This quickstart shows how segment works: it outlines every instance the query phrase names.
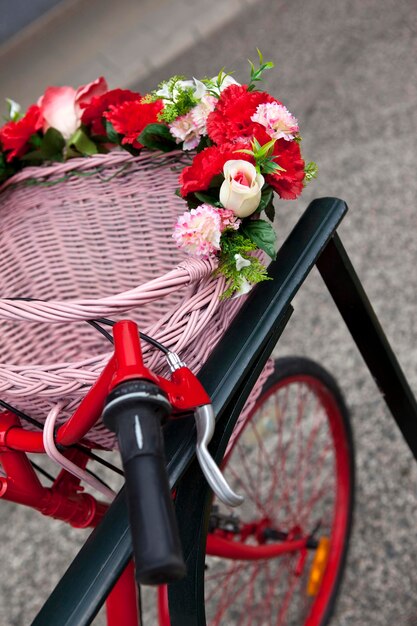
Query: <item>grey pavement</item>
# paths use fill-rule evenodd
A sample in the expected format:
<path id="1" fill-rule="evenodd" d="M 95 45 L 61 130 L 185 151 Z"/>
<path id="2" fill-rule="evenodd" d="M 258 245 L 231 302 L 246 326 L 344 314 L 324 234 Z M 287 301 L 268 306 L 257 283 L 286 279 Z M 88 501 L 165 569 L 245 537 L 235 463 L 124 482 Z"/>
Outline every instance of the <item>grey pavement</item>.
<path id="1" fill-rule="evenodd" d="M 417 275 L 416 268 L 417 144 L 416 133 L 417 111 L 417 6 L 414 0 L 291 0 L 260 0 L 251 6 L 242 6 L 222 26 L 198 38 L 163 65 L 156 65 L 128 82 L 145 91 L 173 73 L 199 76 L 211 74 L 226 64 L 242 83 L 247 75 L 246 58 L 254 57 L 256 45 L 261 48 L 266 58 L 274 60 L 277 67 L 267 78 L 265 88 L 281 99 L 298 118 L 303 132 L 305 158 L 317 160 L 320 171 L 319 179 L 311 184 L 301 201 L 278 203 L 277 227 L 281 241 L 312 197 L 335 194 L 348 202 L 350 210 L 339 232 L 414 391 L 417 392 Z M 340 626 L 417 626 L 417 467 L 316 272 L 314 271 L 294 303 L 296 311 L 275 354 L 305 354 L 321 362 L 338 377 L 351 409 L 357 450 L 357 498 L 356 517 L 345 579 L 333 624 Z M 63 526 L 4 503 L 0 508 L 2 526 L 0 624 L 27 625 L 41 600 L 47 594 L 81 542 L 80 534 Z M 150 58 L 164 47 L 164 38 L 155 35 Z"/>
<path id="2" fill-rule="evenodd" d="M 100 75 L 105 75 L 111 87 L 128 86 L 154 72 L 162 65 L 182 52 L 192 47 L 221 27 L 227 20 L 234 19 L 249 5 L 259 0 L 176 0 L 117 0 L 63 0 L 57 7 L 42 15 L 0 46 L 0 111 L 5 98 L 11 98 L 25 106 L 37 100 L 48 85 L 80 85 L 93 80 Z"/>

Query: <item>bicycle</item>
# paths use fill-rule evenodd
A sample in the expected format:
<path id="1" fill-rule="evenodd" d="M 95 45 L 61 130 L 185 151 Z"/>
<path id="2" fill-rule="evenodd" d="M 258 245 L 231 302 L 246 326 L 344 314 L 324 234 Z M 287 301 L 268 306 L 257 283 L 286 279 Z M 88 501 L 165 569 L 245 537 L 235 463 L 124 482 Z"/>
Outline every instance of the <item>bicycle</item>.
<path id="1" fill-rule="evenodd" d="M 245 559 L 245 562 L 279 556 L 279 562 L 293 554 L 297 554 L 296 578 L 301 584 L 303 577 L 309 579 L 309 597 L 317 615 L 312 623 L 323 624 L 327 621 L 335 598 L 343 566 L 351 522 L 353 494 L 353 457 L 351 437 L 346 408 L 333 380 L 317 366 L 301 360 L 279 362 L 275 370 L 271 372 L 271 365 L 261 374 L 270 351 L 284 325 L 282 320 L 275 328 L 271 327 L 272 317 L 262 331 L 259 327 L 256 342 L 261 341 L 262 350 L 258 347 L 246 355 L 244 371 L 237 377 L 229 372 L 227 376 L 228 392 L 224 383 L 221 392 L 234 395 L 242 384 L 239 397 L 235 399 L 230 423 L 224 433 L 229 432 L 249 394 L 249 388 L 259 376 L 258 391 L 263 387 L 258 404 L 254 406 L 255 396 L 243 412 L 234 435 L 233 445 L 225 449 L 226 471 L 233 472 L 234 460 L 251 429 L 257 436 L 257 442 L 262 441 L 256 424 L 263 414 L 263 407 L 268 398 L 279 397 L 284 392 L 300 387 L 313 396 L 323 405 L 322 422 L 328 421 L 330 426 L 328 443 L 341 470 L 335 484 L 335 498 L 328 502 L 324 499 L 320 503 L 329 509 L 327 520 L 318 512 L 314 521 L 305 521 L 304 528 L 293 521 L 283 520 L 278 528 L 257 499 L 258 510 L 245 520 L 228 514 L 225 510 L 202 500 L 201 509 L 204 513 L 201 519 L 210 525 L 209 540 L 207 546 L 207 552 L 221 558 L 232 548 L 232 559 Z M 108 402 L 112 402 L 110 390 L 128 384 L 131 377 L 151 381 L 168 394 L 171 406 L 176 404 L 177 413 L 191 410 L 196 406 L 205 407 L 210 403 L 207 395 L 198 385 L 191 373 L 184 369 L 178 358 L 162 346 L 162 340 L 144 337 L 149 343 L 147 349 L 155 361 L 156 347 L 168 355 L 173 379 L 182 372 L 188 372 L 183 379 L 170 383 L 146 368 L 140 371 L 140 347 L 138 342 L 137 327 L 134 322 L 117 322 L 114 327 L 115 337 L 121 333 L 124 337 L 120 344 L 119 356 L 110 358 L 91 389 L 64 423 L 57 427 L 55 421 L 63 407 L 59 402 L 51 411 L 44 425 L 13 402 L 2 401 L 3 413 L 1 417 L 2 447 L 1 457 L 6 474 L 2 479 L 2 497 L 40 509 L 43 513 L 68 521 L 74 526 L 98 526 L 97 530 L 103 526 L 99 523 L 108 507 L 89 493 L 79 492 L 80 481 L 87 481 L 107 498 L 111 497 L 111 493 L 98 479 L 87 474 L 86 467 L 89 458 L 98 459 L 92 448 L 102 445 L 109 447 L 106 441 L 111 435 L 100 426 L 95 433 L 92 429 L 102 411 L 105 398 L 110 393 Z M 137 623 L 137 616 L 134 609 L 135 595 L 132 585 L 131 570 L 130 566 L 111 595 L 109 602 L 109 623 Z M 29 298 L 20 295 L 2 299 L 2 315 L 9 319 L 16 315 L 42 319 L 54 314 L 55 304 L 50 304 L 42 298 Z M 185 476 L 175 489 L 175 501 L 183 549 L 187 553 L 187 529 L 191 521 L 187 512 L 192 504 L 189 499 L 197 490 L 200 498 L 208 498 L 207 489 L 200 479 L 200 473 L 192 471 L 193 480 L 198 480 L 198 485 L 190 485 L 185 500 L 182 485 L 188 480 Z M 25 454 L 31 452 L 46 452 L 64 467 L 50 489 L 43 488 Z M 185 573 L 177 539 L 171 537 L 166 552 L 177 555 L 168 570 L 166 563 L 162 573 L 156 568 L 149 575 L 145 568 L 136 567 L 140 582 L 167 582 Z M 204 448 L 209 436 L 206 431 L 212 427 L 202 414 L 200 442 L 204 444 L 200 456 L 206 464 L 206 475 L 213 476 L 210 485 L 220 487 L 217 493 L 233 500 L 234 496 L 227 486 L 222 490 L 221 477 Z M 183 418 L 168 423 L 164 428 L 168 458 L 181 437 L 181 430 L 190 428 L 190 420 Z M 331 534 L 333 511 L 338 511 L 335 516 L 338 525 L 341 519 L 341 533 L 336 550 L 330 549 L 327 535 Z M 191 459 L 193 434 L 192 429 L 185 439 L 189 446 L 185 454 L 181 455 L 184 440 L 176 452 L 184 469 Z M 102 326 L 109 321 L 94 317 L 83 309 L 79 315 L 81 320 L 87 318 L 88 322 L 108 338 L 108 334 Z M 141 491 L 141 496 L 131 501 L 143 503 L 144 508 L 136 513 L 141 527 L 147 524 L 146 510 L 152 503 L 152 498 L 146 503 L 146 491 Z M 247 313 L 243 307 L 228 330 L 242 339 L 242 321 Z M 166 593 L 160 590 L 160 621 L 168 625 Z M 175 525 L 170 505 L 169 487 L 166 483 L 165 504 L 161 514 L 172 518 L 168 527 Z M 334 443 L 337 438 L 333 431 L 337 424 L 340 430 L 339 435 L 346 443 L 346 453 L 343 459 Z M 319 559 L 312 565 L 310 557 L 315 554 L 321 556 L 325 564 L 330 556 L 330 564 L 335 558 L 335 564 L 326 579 L 324 565 L 319 563 Z M 171 284 L 168 290 L 173 291 L 182 282 L 188 281 L 189 277 L 177 274 L 170 277 Z M 128 615 L 119 616 L 120 607 L 127 603 L 120 594 L 131 598 L 132 607 Z M 34 623 L 59 623 L 60 617 L 43 617 L 41 613 Z M 193 390 L 192 399 L 185 403 L 176 397 L 178 388 L 183 393 Z M 261 320 L 265 313 L 263 305 L 258 313 L 250 313 L 246 320 Z M 195 562 L 196 569 L 192 575 L 202 579 L 201 554 Z M 162 521 L 155 536 L 154 554 L 159 545 L 163 528 Z M 78 624 L 91 619 L 72 615 L 68 623 Z M 143 536 L 137 547 L 142 559 L 147 546 Z M 299 415 L 296 426 L 298 433 L 304 424 L 310 428 L 308 419 L 301 420 Z M 135 489 L 145 475 L 143 470 L 130 485 Z M 238 479 L 234 491 L 244 491 L 248 488 Z M 126 156 L 115 155 L 116 167 L 127 160 Z M 191 538 L 206 532 L 203 527 L 189 533 Z M 241 307 L 238 301 L 226 307 L 234 312 Z M 40 336 L 37 327 L 33 341 L 49 341 Z M 221 352 L 226 349 L 227 333 L 222 336 Z M 195 599 L 199 613 L 204 602 L 201 597 Z M 93 306 L 74 303 L 73 309 L 81 309 Z M 105 418 L 113 430 L 117 430 L 116 423 L 112 424 L 112 417 Z M 163 471 L 158 453 L 157 471 L 160 475 Z M 261 287 L 271 297 L 274 291 L 268 286 Z M 332 474 L 333 466 L 331 462 L 323 468 Z M 115 581 L 121 571 L 116 564 L 114 568 Z M 319 428 L 326 428 L 321 424 L 314 424 L 313 436 Z M 326 591 L 320 595 L 318 591 L 322 580 Z M 32 429 L 22 428 L 20 420 L 31 425 Z M 221 618 L 214 615 L 208 618 L 217 624 Z M 278 439 L 282 448 L 284 434 L 280 431 Z M 211 596 L 207 577 L 207 605 Z M 263 346 L 266 340 L 264 335 L 269 324 L 267 347 Z M 122 570 L 126 567 L 127 561 L 124 556 L 120 565 Z M 210 359 L 199 374 L 204 377 L 204 368 L 210 368 Z M 154 479 L 151 472 L 145 479 L 145 484 Z M 221 359 L 223 368 L 228 361 L 222 353 Z M 221 418 L 222 410 L 215 405 L 217 415 Z M 234 354 L 230 346 L 225 353 L 230 356 Z M 136 430 L 136 438 L 146 436 Z M 68 314 L 63 311 L 58 313 L 65 319 Z M 236 337 L 231 341 L 235 346 L 239 345 Z M 292 474 L 295 468 L 291 468 L 288 461 L 288 471 Z M 180 587 L 186 583 L 176 583 L 172 587 Z M 313 408 L 306 403 L 305 409 L 309 411 Z M 147 535 L 152 532 L 153 518 Z M 298 450 L 301 462 L 307 464 Z M 149 178 L 149 165 L 144 171 Z M 189 577 L 192 569 L 187 561 Z M 261 295 L 263 302 L 267 301 L 266 295 Z M 215 399 L 215 390 L 209 394 Z M 210 298 L 214 292 L 211 284 Z M 166 404 L 163 411 L 171 409 Z M 184 514 L 189 520 L 184 524 Z M 184 615 L 179 620 L 184 625 Z M 246 493 L 247 507 L 250 501 Z M 174 624 L 176 617 L 174 612 L 172 619 Z M 220 370 L 216 364 L 216 375 Z M 199 291 L 195 298 L 201 298 Z M 215 452 L 218 458 L 220 448 Z M 290 309 L 286 308 L 286 318 Z M 284 459 L 281 449 L 280 458 Z M 240 500 L 235 498 L 234 505 Z M 132 356 L 136 349 L 136 358 Z M 216 350 L 212 358 L 216 359 Z M 250 459 L 253 452 L 248 453 Z M 314 583 L 315 576 L 319 579 Z M 20 387 L 19 392 L 24 396 Z"/>
<path id="2" fill-rule="evenodd" d="M 169 586 L 168 594 L 162 589 L 160 593 L 160 624 L 168 625 L 167 594 L 169 598 L 169 619 L 172 625 L 205 624 L 204 604 L 211 602 L 210 567 L 206 576 L 207 590 L 205 599 L 203 586 L 205 553 L 217 556 L 249 559 L 281 555 L 276 562 L 282 562 L 282 553 L 298 553 L 296 580 L 311 569 L 307 565 L 308 555 L 315 551 L 320 557 L 312 566 L 313 576 L 308 577 L 314 613 L 304 619 L 306 624 L 321 626 L 328 622 L 341 578 L 351 522 L 354 481 L 351 436 L 343 401 L 333 381 L 322 369 L 308 361 L 286 361 L 280 363 L 263 389 L 257 404 L 239 422 L 239 416 L 277 341 L 292 313 L 291 300 L 314 264 L 318 266 L 370 367 L 386 394 L 386 399 L 415 454 L 415 402 L 389 347 L 379 328 L 335 232 L 346 210 L 344 203 L 333 199 L 323 199 L 313 203 L 291 233 L 269 270 L 273 281 L 260 284 L 236 314 L 222 339 L 201 368 L 198 378 L 212 401 L 217 423 L 210 450 L 215 461 L 220 463 L 224 455 L 224 467 L 235 477 L 234 458 L 250 433 L 247 448 L 261 440 L 256 422 L 262 420 L 264 403 L 301 382 L 323 405 L 335 441 L 344 440 L 344 453 L 337 445 L 337 487 L 341 493 L 336 496 L 337 525 L 336 542 L 321 533 L 326 524 L 321 518 L 304 529 L 293 524 L 290 528 L 272 523 L 264 503 L 255 502 L 263 513 L 245 523 L 211 503 L 212 496 L 194 460 L 195 426 L 193 416 L 167 422 L 164 428 L 165 449 L 170 489 L 174 491 L 175 507 L 188 577 Z M 76 525 L 97 525 L 96 529 L 32 624 L 90 624 L 109 592 L 109 623 L 135 624 L 138 616 L 133 609 L 122 614 L 127 597 L 135 606 L 135 592 L 132 584 L 131 547 L 125 493 L 121 492 L 103 517 L 106 508 L 89 495 L 77 493 L 79 481 L 64 471 L 58 480 L 63 492 L 46 498 L 45 507 Z M 103 399 L 92 407 L 90 393 L 69 420 L 55 432 L 53 413 L 45 435 L 20 428 L 16 415 L 27 420 L 25 412 L 3 402 L 10 412 L 3 414 L 2 457 L 11 472 L 19 465 L 22 479 L 31 485 L 32 504 L 36 506 L 45 493 L 37 488 L 24 452 L 43 449 L 47 437 L 58 445 L 54 453 L 63 455 L 84 468 L 92 446 L 88 433 L 100 413 L 114 373 L 114 362 L 110 361 L 95 388 Z M 11 309 L 38 311 L 39 316 L 45 315 L 46 304 L 40 301 L 24 302 L 6 298 L 2 301 L 9 313 Z M 208 608 L 210 624 L 228 618 L 228 604 L 221 601 L 219 610 Z M 22 497 L 4 477 L 2 494 L 17 498 Z M 182 565 L 176 563 L 168 578 L 182 573 Z M 279 609 L 284 620 L 289 603 L 284 599 Z M 255 587 L 252 581 L 248 601 L 252 608 Z M 174 374 L 183 367 L 173 359 Z M 245 485 L 237 475 L 235 489 Z M 258 607 L 269 609 L 268 603 L 261 602 Z M 229 588 L 225 586 L 227 601 L 230 597 Z M 300 412 L 295 423 L 302 424 Z M 269 588 L 266 600 L 273 598 Z M 210 531 L 206 549 L 206 535 L 209 527 Z M 172 501 L 167 493 L 165 504 Z M 364 321 L 366 329 L 359 328 Z"/>

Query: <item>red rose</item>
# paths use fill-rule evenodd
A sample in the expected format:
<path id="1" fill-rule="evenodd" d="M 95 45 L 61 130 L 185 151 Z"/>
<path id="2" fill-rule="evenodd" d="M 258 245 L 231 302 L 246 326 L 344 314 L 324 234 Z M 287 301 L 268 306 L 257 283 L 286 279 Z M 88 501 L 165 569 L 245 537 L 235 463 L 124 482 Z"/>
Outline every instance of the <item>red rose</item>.
<path id="1" fill-rule="evenodd" d="M 303 189 L 303 183 L 305 175 L 304 166 L 304 161 L 301 155 L 299 143 L 294 141 L 287 141 L 283 138 L 276 141 L 274 148 L 275 162 L 282 167 L 286 171 L 279 171 L 272 175 L 266 175 L 265 180 L 278 194 L 282 199 L 296 199 L 301 193 Z"/>
<path id="2" fill-rule="evenodd" d="M 27 145 L 30 137 L 42 128 L 44 120 L 38 105 L 31 105 L 25 116 L 20 120 L 15 122 L 11 121 L 5 124 L 0 130 L 0 139 L 4 151 L 8 151 L 7 160 L 9 163 L 15 157 L 20 157 L 24 155 L 27 150 Z"/>
<path id="3" fill-rule="evenodd" d="M 223 167 L 226 161 L 239 159 L 248 161 L 254 163 L 253 158 L 249 155 L 242 153 L 236 151 L 247 146 L 243 144 L 224 144 L 220 146 L 211 146 L 196 155 L 191 166 L 184 168 L 180 174 L 181 196 L 186 197 L 190 192 L 207 190 L 212 179 L 223 172 Z"/>
<path id="4" fill-rule="evenodd" d="M 251 120 L 252 115 L 256 112 L 258 105 L 269 102 L 279 102 L 267 93 L 255 91 L 249 93 L 247 86 L 232 84 L 222 92 L 215 109 L 209 116 L 207 122 L 207 131 L 210 139 L 219 145 L 226 142 L 243 142 L 247 144 L 251 141 L 257 129 L 262 128 L 260 124 L 256 123 Z"/>
<path id="5" fill-rule="evenodd" d="M 83 124 L 91 128 L 91 133 L 94 135 L 107 135 L 102 120 L 104 112 L 108 110 L 110 106 L 118 106 L 125 102 L 130 101 L 140 100 L 142 97 L 140 93 L 136 93 L 129 90 L 118 89 L 114 89 L 92 99 L 90 103 L 82 104 L 81 106 L 84 110 L 82 114 L 81 120 Z"/>
<path id="6" fill-rule="evenodd" d="M 122 140 L 122 144 L 129 144 L 138 149 L 143 147 L 137 140 L 140 134 L 148 124 L 154 123 L 158 122 L 158 114 L 164 106 L 161 100 L 149 103 L 144 103 L 139 100 L 134 101 L 129 101 L 117 106 L 111 105 L 108 111 L 104 113 L 104 117 L 111 122 L 116 131 L 124 136 Z"/>

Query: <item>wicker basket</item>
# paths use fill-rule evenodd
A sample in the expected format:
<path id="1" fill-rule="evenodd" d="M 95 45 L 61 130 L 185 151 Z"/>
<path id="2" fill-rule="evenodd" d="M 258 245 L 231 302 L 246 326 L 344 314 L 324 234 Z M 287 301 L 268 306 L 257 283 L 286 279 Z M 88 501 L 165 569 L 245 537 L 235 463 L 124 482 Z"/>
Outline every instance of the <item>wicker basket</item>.
<path id="1" fill-rule="evenodd" d="M 213 262 L 184 257 L 172 241 L 172 231 L 177 215 L 185 210 L 184 202 L 173 193 L 178 184 L 179 155 L 133 157 L 123 151 L 112 154 L 73 160 L 58 165 L 27 168 L 1 186 L 0 281 L 0 397 L 38 420 L 43 420 L 56 401 L 65 401 L 61 422 L 70 415 L 111 356 L 110 345 L 85 320 L 102 317 L 135 319 L 143 330 L 181 354 L 189 366 L 197 372 L 243 302 L 243 297 L 221 303 L 219 297 L 224 288 L 223 280 L 212 278 Z M 106 448 L 114 447 L 114 438 L 99 422 L 89 434 L 89 439 Z M 160 354 L 146 347 L 144 351 L 147 363 L 158 372 L 164 367 Z"/>

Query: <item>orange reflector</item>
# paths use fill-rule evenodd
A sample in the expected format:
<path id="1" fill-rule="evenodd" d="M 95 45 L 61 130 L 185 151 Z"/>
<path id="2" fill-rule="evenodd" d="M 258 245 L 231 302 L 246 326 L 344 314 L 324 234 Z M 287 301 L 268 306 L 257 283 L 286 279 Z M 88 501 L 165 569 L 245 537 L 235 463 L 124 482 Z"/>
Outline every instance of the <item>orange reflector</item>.
<path id="1" fill-rule="evenodd" d="M 325 570 L 327 564 L 330 547 L 330 540 L 326 537 L 322 537 L 319 541 L 311 568 L 307 588 L 307 595 L 311 596 L 315 596 L 318 594 Z"/>

